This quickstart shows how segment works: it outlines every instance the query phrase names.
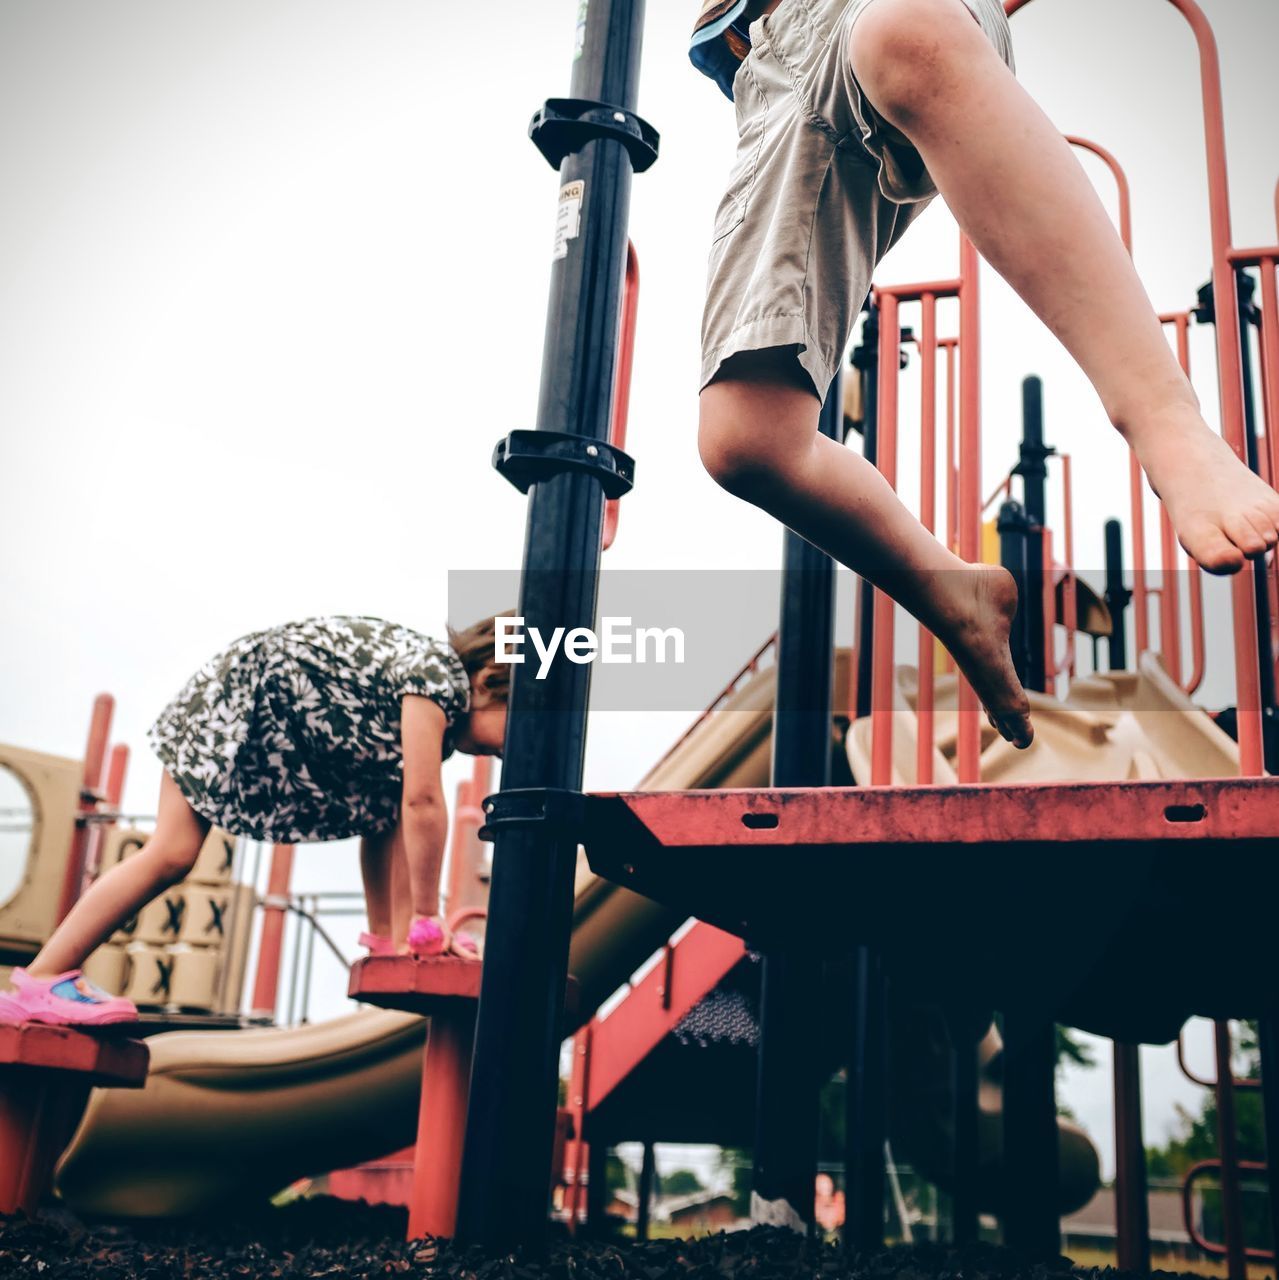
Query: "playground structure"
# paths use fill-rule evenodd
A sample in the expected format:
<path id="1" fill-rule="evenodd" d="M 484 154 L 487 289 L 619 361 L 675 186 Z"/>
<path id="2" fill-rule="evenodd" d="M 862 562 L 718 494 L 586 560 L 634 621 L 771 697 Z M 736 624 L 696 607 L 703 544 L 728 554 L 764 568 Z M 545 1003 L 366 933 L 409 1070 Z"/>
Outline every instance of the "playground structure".
<path id="1" fill-rule="evenodd" d="M 1265 945 L 1152 977 L 1141 963 L 1161 918 L 1227 908 L 1227 886 L 1203 886 L 1194 868 L 1215 858 L 1264 893 L 1279 799 L 1262 766 L 1274 699 L 1273 564 L 1231 583 L 1236 689 L 1233 739 L 1188 700 L 1208 664 L 1198 575 L 1187 576 L 1193 669 L 1184 676 L 1177 574 L 1149 585 L 1141 473 L 1131 470 L 1135 671 L 1127 674 L 1122 566 L 1107 591 L 1112 673 L 1076 674 L 1074 632 L 1087 629 L 1067 525 L 1062 564 L 1055 558 L 1043 500 L 1044 447 L 1029 390 L 1023 502 L 1002 507 L 1000 553 L 1022 586 L 1017 663 L 1035 698 L 1040 744 L 1022 760 L 988 739 L 971 689 L 937 667 L 935 642 L 923 634 L 914 675 L 895 665 L 892 602 L 864 587 L 855 651 L 841 662 L 833 641 L 834 565 L 790 534 L 772 684 L 755 684 L 751 747 L 732 767 L 674 768 L 677 754 L 716 753 L 711 719 L 633 793 L 581 795 L 588 667 L 557 663 L 546 681 L 515 680 L 501 791 L 482 802 L 494 854 L 489 938 L 478 992 L 449 965 L 362 965 L 352 991 L 400 1009 L 310 1029 L 189 1032 L 154 1040 L 147 1088 L 96 1093 L 59 1177 L 69 1201 L 125 1214 L 172 1191 L 174 1205 L 218 1195 L 217 1181 L 285 1179 L 330 1159 L 356 1161 L 400 1146 L 422 1075 L 419 1153 L 437 1156 L 428 1185 L 419 1159 L 414 1227 L 445 1230 L 495 1249 L 542 1239 L 555 1150 L 566 1145 L 568 1217 L 584 1215 L 592 1185 L 590 1114 L 743 954 L 742 936 L 764 953 L 754 1137 L 755 1193 L 760 1216 L 803 1226 L 811 1221 L 818 1079 L 809 1045 L 823 958 L 798 945 L 789 920 L 819 921 L 824 950 L 850 968 L 845 1023 L 848 1077 L 845 1243 L 859 1249 L 882 1239 L 889 1002 L 909 992 L 948 1006 L 956 1051 L 951 1179 L 957 1239 L 975 1233 L 980 1137 L 978 1029 L 962 1034 L 965 1012 L 999 1007 L 1005 1036 L 1004 1167 L 1018 1170 L 1001 1205 L 1007 1240 L 1035 1253 L 1054 1251 L 1062 1164 L 1052 1088 L 1052 1022 L 1069 1021 L 1115 1036 L 1121 1263 L 1142 1266 L 1144 1230 L 1136 1041 L 1167 1039 L 1188 1015 L 1260 1016 L 1270 1081 L 1279 1082 Z M 593 0 L 569 98 L 548 101 L 531 132 L 564 184 L 583 183 L 580 232 L 554 267 L 537 432 L 513 432 L 498 448 L 494 465 L 530 497 L 520 613 L 539 629 L 592 624 L 600 549 L 611 542 L 635 466 L 622 450 L 639 270 L 625 233 L 630 176 L 656 159 L 657 135 L 634 112 L 644 4 Z M 870 458 L 896 482 L 902 308 L 920 307 L 922 519 L 936 526 L 938 353 L 947 371 L 946 532 L 969 561 L 982 558 L 977 256 L 962 237 L 957 278 L 875 289 L 855 387 Z M 1219 78 L 1210 29 L 1192 0 L 1173 0 L 1200 42 L 1213 233 L 1212 306 L 1167 314 L 1184 364 L 1191 320 L 1214 319 L 1224 435 L 1263 476 L 1279 475 L 1278 250 L 1231 247 Z M 88 851 L 92 800 L 79 796 L 81 823 L 63 822 L 71 859 L 16 909 L 0 908 L 0 938 L 30 952 L 74 897 Z M 0 1041 L 0 1091 L 13 1100 L 37 1063 L 76 1080 L 140 1084 L 139 1054 L 109 1070 L 74 1035 L 35 1051 Z M 1074 875 L 1106 886 L 1088 955 L 1055 945 L 1054 873 L 1068 860 Z M 1231 1156 L 1228 1028 L 1217 1033 L 1227 1256 L 1232 1277 L 1243 1274 L 1237 1163 Z M 1248 408 L 1252 381 L 1237 273 L 1259 269 L 1262 415 Z M 189 1162 L 160 1163 L 164 1111 L 205 1111 Z M 8 1107 L 0 1141 L 45 1156 L 56 1142 Z M 657 947 L 663 958 L 608 1019 L 594 1017 L 600 1002 Z M 567 1132 L 555 1100 L 561 1038 L 577 1029 Z M 824 889 L 816 905 L 775 874 L 782 858 Z M 976 936 L 956 904 L 973 903 L 979 887 L 991 928 Z M 319 1110 L 331 1120 L 323 1157 L 301 1140 Z M 32 759 L 67 796 L 81 788 L 74 771 Z M 116 1163 L 128 1134 L 143 1147 L 132 1184 Z M 939 337 L 938 303 L 958 301 L 959 334 Z M 351 1106 L 353 1097 L 384 1092 L 388 1107 L 375 1115 Z M 37 1173 L 0 1205 L 30 1203 Z M 1176 563 L 1166 519 L 1160 536 L 1163 569 Z M 1267 1119 L 1271 1151 L 1279 1139 L 1275 1092 Z M 821 428 L 839 439 L 842 422 L 832 407 Z M 579 843 L 602 880 L 581 876 Z M 268 925 L 283 927 L 284 907 L 268 903 Z M 423 1010 L 433 1019 L 423 1064 Z M 289 851 L 275 851 L 285 888 Z M 832 722 L 849 729 L 832 752 Z M 296 1163 L 263 1163 L 283 1148 Z M 472 824 L 483 793 L 466 798 Z"/>
<path id="2" fill-rule="evenodd" d="M 813 966 L 786 925 L 793 899 L 777 891 L 798 866 L 823 884 L 821 936 L 853 951 L 857 974 L 850 1026 L 845 1242 L 856 1249 L 882 1239 L 885 968 L 898 985 L 910 973 L 900 936 L 908 930 L 931 971 L 948 970 L 956 995 L 1003 1005 L 1006 1042 L 1006 1161 L 1021 1172 L 1005 1212 L 1006 1240 L 1036 1253 L 1056 1252 L 1052 1026 L 1070 996 L 1089 1020 L 1087 993 L 1145 976 L 1138 962 L 1142 903 L 1170 911 L 1216 904 L 1159 895 L 1204 859 L 1221 859 L 1265 885 L 1279 794 L 1263 773 L 1263 687 L 1273 665 L 1267 599 L 1257 602 L 1265 568 L 1231 582 L 1238 777 L 998 785 L 982 781 L 981 716 L 974 694 L 962 681 L 957 688 L 953 785 L 930 780 L 935 690 L 929 638 L 919 680 L 920 786 L 893 786 L 894 608 L 876 594 L 857 668 L 871 723 L 869 788 L 829 788 L 828 715 L 810 709 L 830 704 L 831 584 L 818 582 L 814 552 L 787 538 L 771 789 L 581 795 L 587 673 L 566 667 L 536 685 L 516 674 L 502 790 L 486 802 L 487 830 L 494 840 L 493 937 L 483 973 L 459 1210 L 459 1235 L 497 1249 L 538 1240 L 544 1228 L 572 854 L 580 839 L 598 872 L 765 945 L 754 1188 L 764 1216 L 807 1222 L 811 1207 L 816 1092 L 799 1034 L 812 1008 Z M 592 624 L 602 502 L 631 485 L 635 470 L 608 442 L 630 175 L 652 163 L 652 132 L 634 114 L 643 6 L 615 4 L 590 7 L 569 101 L 556 100 L 533 124 L 539 142 L 552 124 L 563 147 L 542 146 L 564 183 L 584 182 L 580 237 L 554 272 L 538 424 L 542 439 L 531 489 L 520 612 L 535 628 Z M 921 306 L 924 473 L 933 473 L 938 301 L 959 300 L 955 537 L 962 558 L 980 559 L 981 464 L 978 258 L 963 237 L 956 279 L 877 288 L 878 357 L 867 452 L 891 484 L 896 480 L 901 307 Z M 1173 0 L 1199 44 L 1207 153 L 1218 378 L 1224 439 L 1264 474 L 1276 475 L 1275 459 L 1249 444 L 1235 267 L 1261 266 L 1265 452 L 1274 451 L 1279 358 L 1273 250 L 1235 250 L 1231 233 L 1219 67 L 1211 29 L 1193 0 Z M 1174 1012 L 1262 1015 L 1263 1053 L 1276 1080 L 1272 988 L 1222 965 L 1197 990 L 1179 973 L 1158 994 Z M 1107 885 L 1098 930 L 1115 943 L 1094 957 L 1054 948 L 1046 901 L 1053 871 L 1068 860 L 1075 874 Z M 1007 929 L 987 951 L 957 921 L 976 881 L 996 888 L 990 910 Z M 535 469 L 524 432 L 498 448 L 499 467 L 518 482 Z M 957 1191 L 963 1196 L 973 1137 L 962 1102 L 957 1115 Z M 1121 1200 L 1131 1208 L 1135 1116 L 1125 1108 Z M 1132 1102 L 1134 1049 L 1117 1057 L 1122 1098 Z M 1022 589 L 1045 565 L 1022 544 Z M 1129 1263 L 1143 1233 L 1130 1215 L 1122 1228 Z M 1138 658 L 1150 647 L 1144 595 L 1138 611 Z M 1279 1138 L 1279 1097 L 1272 1096 L 1267 1130 L 1272 1150 Z M 958 1205 L 957 1235 L 972 1235 L 972 1203 Z M 957 1054 L 960 1088 L 971 1092 L 974 1063 Z M 892 868 L 905 862 L 932 874 L 903 881 Z M 932 489 L 927 487 L 920 515 L 932 520 Z"/>

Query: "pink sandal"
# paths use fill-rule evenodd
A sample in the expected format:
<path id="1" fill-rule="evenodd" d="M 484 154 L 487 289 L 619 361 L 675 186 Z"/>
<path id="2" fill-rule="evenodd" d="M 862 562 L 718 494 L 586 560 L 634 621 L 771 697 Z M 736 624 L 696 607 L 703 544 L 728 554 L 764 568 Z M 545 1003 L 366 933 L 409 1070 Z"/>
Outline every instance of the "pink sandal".
<path id="1" fill-rule="evenodd" d="M 32 1023 L 60 1026 L 103 1027 L 138 1021 L 138 1010 L 132 1002 L 121 997 L 113 997 L 87 980 L 81 970 L 72 970 L 47 979 L 33 977 L 21 968 L 14 968 L 11 977 L 12 989 L 0 993 L 0 1024 L 17 1025 Z"/>
<path id="2" fill-rule="evenodd" d="M 478 942 L 473 935 L 459 930 L 458 926 L 472 919 L 483 920 L 487 919 L 487 909 L 477 907 L 460 909 L 450 914 L 446 926 L 451 938 L 451 946 L 453 953 L 463 959 L 478 961 L 482 958 Z"/>
<path id="3" fill-rule="evenodd" d="M 407 938 L 407 951 L 418 959 L 440 957 L 448 952 L 448 938 L 444 929 L 438 921 L 420 916 L 412 921 Z"/>
<path id="4" fill-rule="evenodd" d="M 359 935 L 358 943 L 368 951 L 370 955 L 378 957 L 393 956 L 397 954 L 397 948 L 391 939 L 382 935 L 365 932 Z"/>

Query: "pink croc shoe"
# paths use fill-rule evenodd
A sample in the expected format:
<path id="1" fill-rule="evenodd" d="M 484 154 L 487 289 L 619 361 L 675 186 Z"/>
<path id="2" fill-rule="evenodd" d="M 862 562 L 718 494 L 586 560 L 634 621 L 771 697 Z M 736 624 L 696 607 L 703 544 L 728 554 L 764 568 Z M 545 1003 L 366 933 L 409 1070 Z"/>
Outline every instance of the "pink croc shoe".
<path id="1" fill-rule="evenodd" d="M 0 994 L 0 1023 L 11 1024 L 36 1023 L 62 1026 L 103 1027 L 138 1021 L 137 1007 L 127 999 L 111 996 L 87 980 L 80 970 L 74 970 L 46 979 L 33 977 L 20 967 L 11 974 L 12 989 Z"/>
<path id="2" fill-rule="evenodd" d="M 418 917 L 412 921 L 407 938 L 407 948 L 409 953 L 419 959 L 437 957 L 446 953 L 448 949 L 447 935 L 439 922 L 430 918 Z"/>

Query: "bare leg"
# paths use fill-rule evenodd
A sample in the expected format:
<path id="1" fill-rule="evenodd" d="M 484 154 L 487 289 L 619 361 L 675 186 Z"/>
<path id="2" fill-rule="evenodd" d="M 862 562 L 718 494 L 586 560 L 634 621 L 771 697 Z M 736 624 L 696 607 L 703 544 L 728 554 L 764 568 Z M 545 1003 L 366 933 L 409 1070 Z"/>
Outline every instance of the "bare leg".
<path id="1" fill-rule="evenodd" d="M 855 76 L 875 108 L 913 142 L 962 228 L 981 252 L 1069 350 L 1093 383 L 1113 424 L 1130 443 L 1167 508 L 1182 545 L 1206 570 L 1230 573 L 1279 542 L 1279 496 L 1250 471 L 1203 421 L 1195 394 L 1173 356 L 1129 257 L 1070 146 L 1004 64 L 960 0 L 881 0 L 865 9 L 852 30 L 848 53 Z"/>
<path id="2" fill-rule="evenodd" d="M 406 941 L 413 912 L 409 876 L 407 850 L 401 827 L 397 825 L 394 835 L 391 862 L 391 906 L 390 937 L 399 945 Z"/>
<path id="3" fill-rule="evenodd" d="M 791 348 L 773 348 L 731 358 L 702 393 L 699 450 L 709 472 L 726 488 L 763 509 L 890 594 L 941 639 L 975 689 L 998 731 L 1022 747 L 1031 741 L 1028 702 L 1014 671 L 1008 640 L 1016 603 L 1016 584 L 1001 567 L 967 565 L 928 533 L 869 462 L 817 432 L 819 403 Z"/>
<path id="4" fill-rule="evenodd" d="M 368 929 L 371 934 L 383 937 L 391 937 L 392 890 L 392 874 L 391 869 L 393 832 L 379 835 L 362 837 L 360 841 L 360 868 L 366 903 Z"/>
<path id="5" fill-rule="evenodd" d="M 46 978 L 81 967 L 90 954 L 143 906 L 166 889 L 184 878 L 194 864 L 211 824 L 194 812 L 174 780 L 165 772 L 162 780 L 155 831 L 141 849 L 98 878 L 77 902 L 27 969 L 32 976 Z"/>

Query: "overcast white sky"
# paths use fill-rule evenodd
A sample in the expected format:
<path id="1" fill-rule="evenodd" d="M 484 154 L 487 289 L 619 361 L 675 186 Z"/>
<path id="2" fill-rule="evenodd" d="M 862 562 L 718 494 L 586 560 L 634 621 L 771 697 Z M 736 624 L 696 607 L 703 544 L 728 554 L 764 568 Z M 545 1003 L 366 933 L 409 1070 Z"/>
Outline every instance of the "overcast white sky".
<path id="1" fill-rule="evenodd" d="M 73 756 L 81 751 L 91 696 L 105 688 L 118 696 L 117 737 L 136 752 L 126 803 L 150 808 L 159 773 L 142 737 L 148 722 L 194 667 L 233 637 L 275 621 L 322 612 L 371 612 L 437 631 L 445 620 L 447 571 L 518 565 L 525 503 L 488 465 L 493 442 L 511 428 L 534 425 L 557 181 L 524 134 L 541 99 L 566 92 L 578 0 L 493 0 L 480 8 L 431 0 L 0 0 L 0 591 L 7 623 L 0 638 L 0 739 Z M 719 492 L 697 463 L 694 436 L 700 298 L 711 219 L 731 160 L 735 130 L 730 105 L 686 63 L 692 0 L 651 0 L 640 109 L 662 132 L 662 160 L 634 183 L 632 230 L 644 269 L 629 443 L 640 469 L 609 564 L 626 568 L 761 568 L 778 564 L 781 533 L 765 516 Z M 1160 0 L 1041 0 L 1013 20 L 1019 75 L 1063 130 L 1103 142 L 1126 164 L 1133 184 L 1136 259 L 1159 310 L 1187 307 L 1209 270 L 1195 48 L 1182 19 Z M 1035 371 L 1046 379 L 1049 439 L 1074 451 L 1081 478 L 1076 535 L 1081 566 L 1099 566 L 1102 519 L 1124 512 L 1124 459 L 1084 381 L 1041 326 L 988 270 L 985 277 L 985 490 L 1009 467 L 1017 437 L 1021 377 Z M 1225 79 L 1236 244 L 1273 243 L 1279 6 L 1259 0 L 1201 0 L 1217 31 Z M 631 785 L 681 728 L 678 715 L 596 715 L 586 771 L 588 786 Z M 956 229 L 939 200 L 880 269 L 883 282 L 954 274 Z M 352 858 L 317 854 L 298 882 L 356 885 Z M 1095 1128 L 1106 1125 L 1101 1073 L 1070 1087 L 1070 1100 Z M 1153 1054 L 1151 1124 L 1158 1131 L 1181 1089 Z M 1202 335 L 1194 345 L 1201 395 L 1213 402 L 1211 346 Z M 724 679 L 763 636 L 726 636 Z M 1228 698 L 1229 678 L 1216 661 L 1207 694 Z M 1113 208 L 1108 174 L 1085 161 Z"/>

